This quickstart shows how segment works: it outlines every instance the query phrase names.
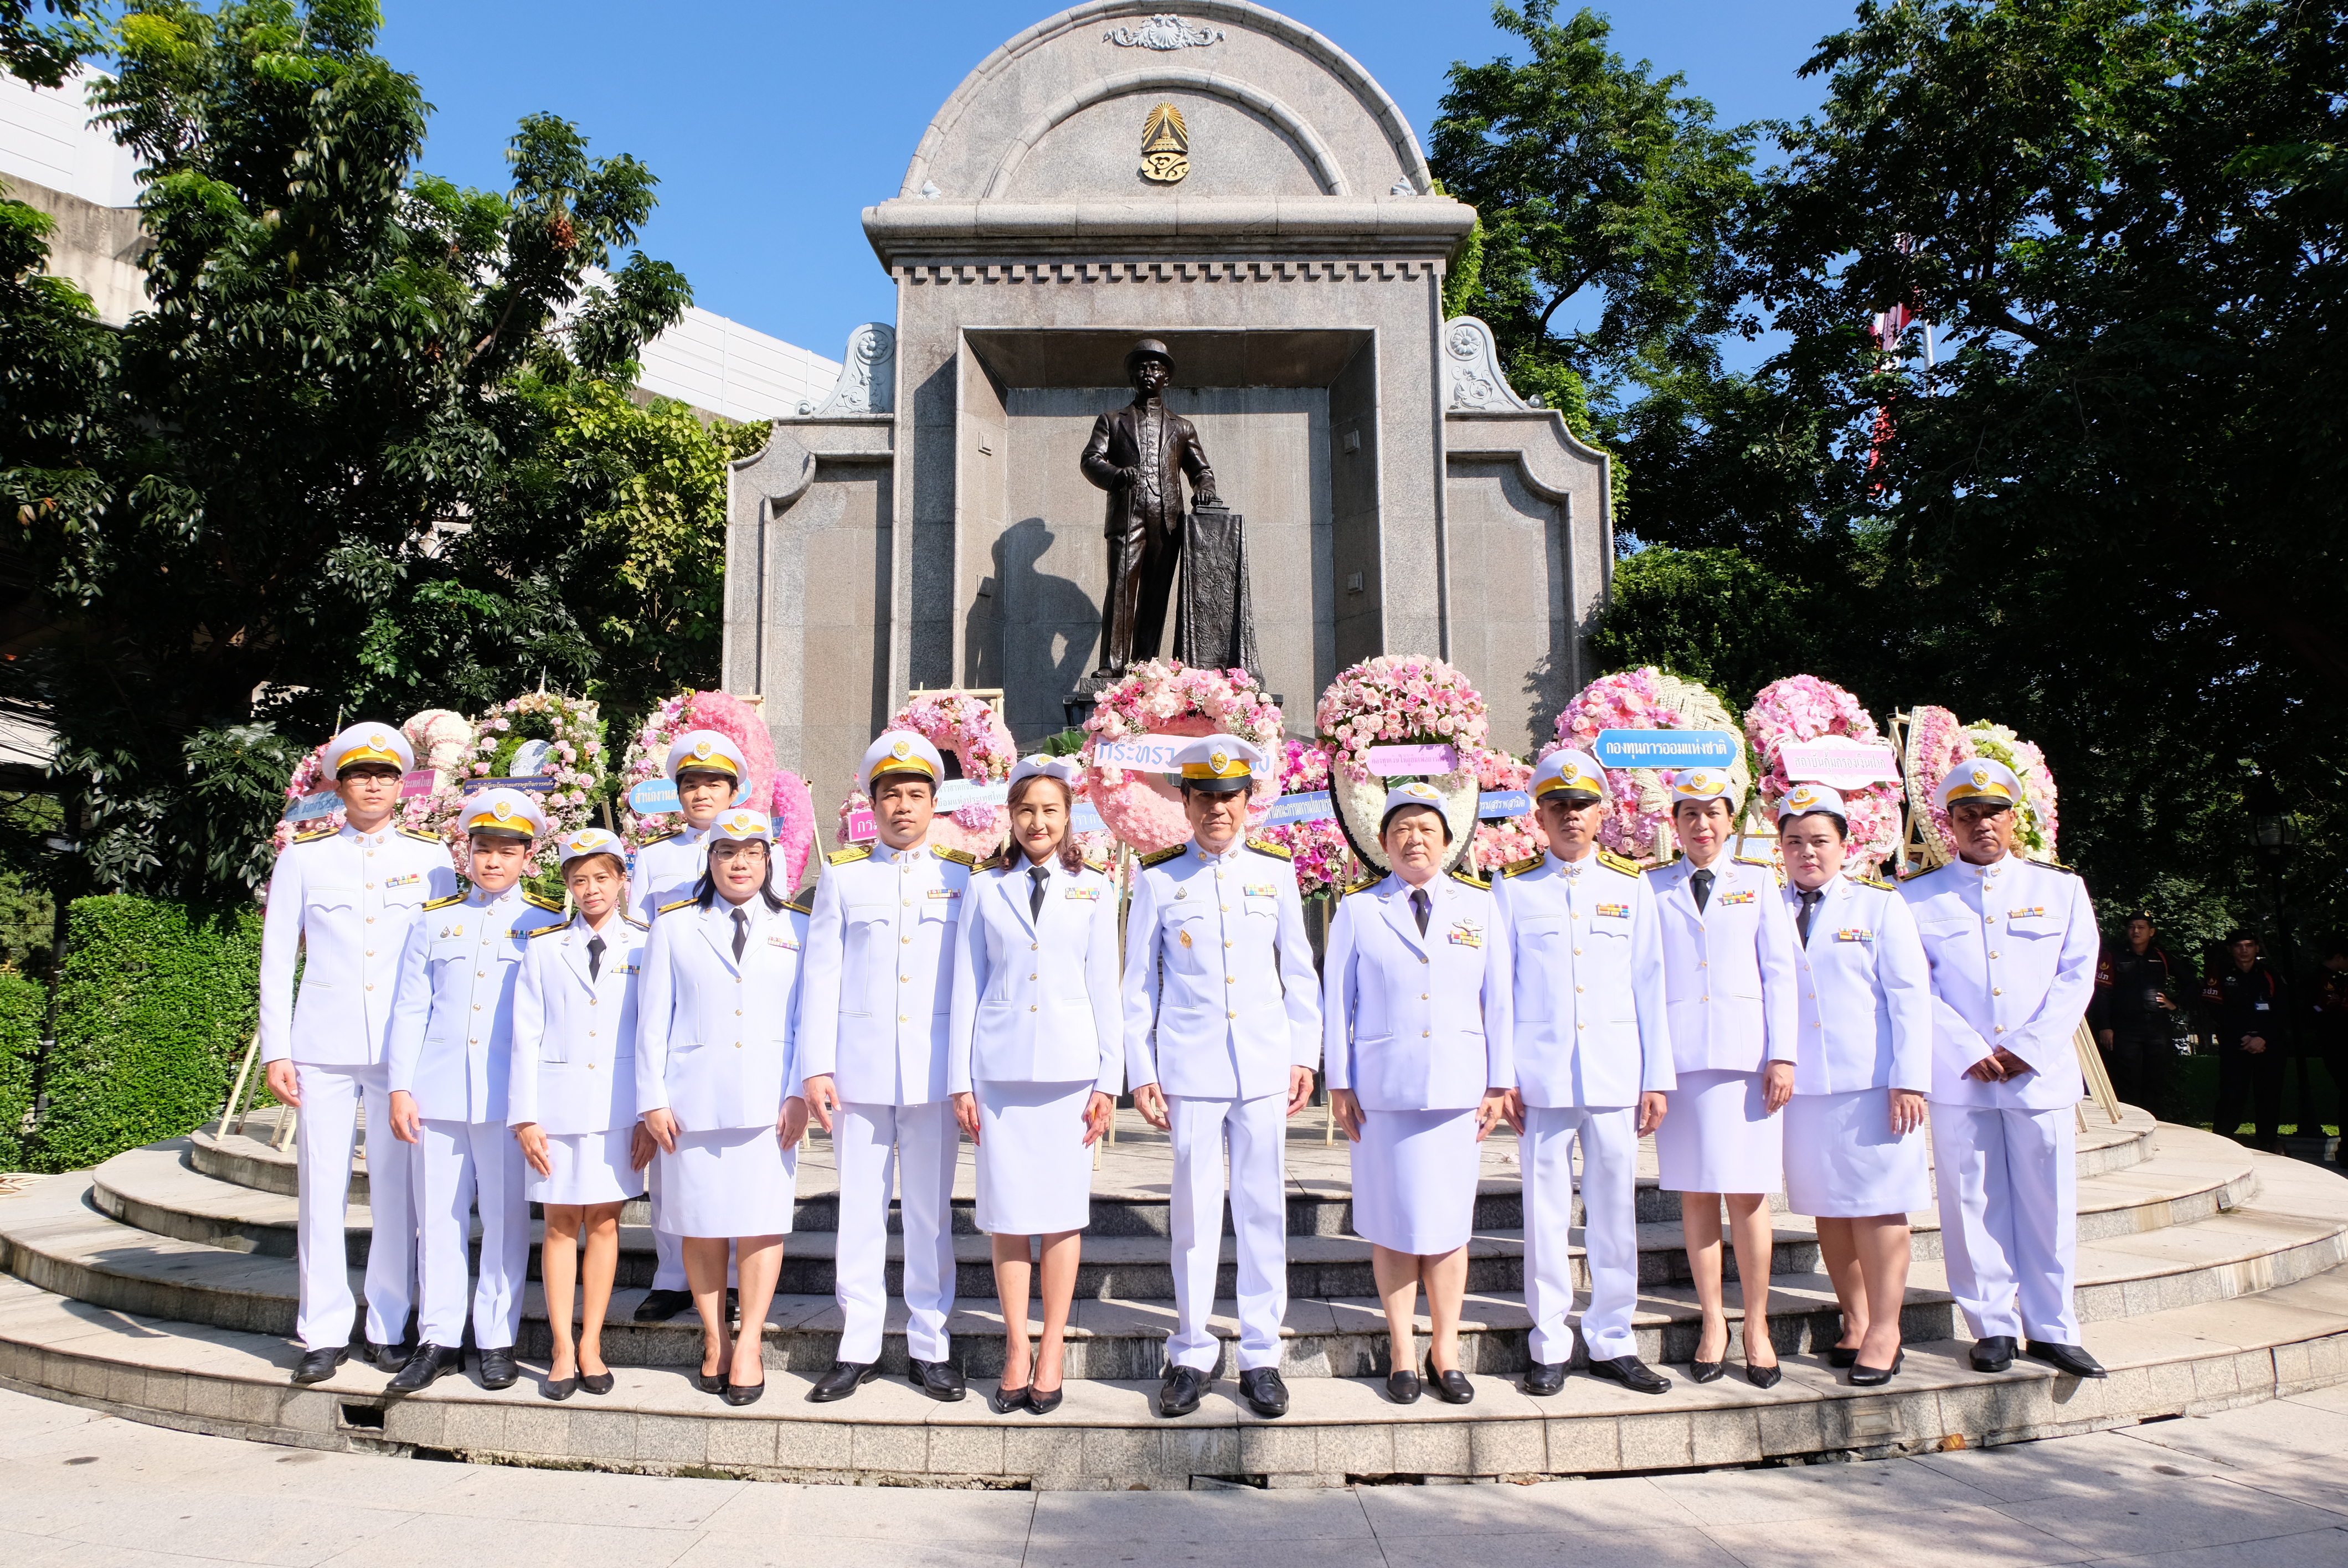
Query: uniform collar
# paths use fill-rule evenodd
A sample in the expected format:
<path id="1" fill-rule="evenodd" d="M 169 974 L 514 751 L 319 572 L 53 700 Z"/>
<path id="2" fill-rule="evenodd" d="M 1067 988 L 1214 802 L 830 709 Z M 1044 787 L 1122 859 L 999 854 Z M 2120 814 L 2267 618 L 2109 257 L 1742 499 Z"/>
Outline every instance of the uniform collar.
<path id="1" fill-rule="evenodd" d="M 347 818 L 340 832 L 341 836 L 371 847 L 385 844 L 397 829 L 397 819 L 396 814 L 383 827 L 372 833 L 362 833 L 349 825 Z"/>
<path id="2" fill-rule="evenodd" d="M 2003 874 L 2015 866 L 2020 858 L 2009 850 L 1998 860 L 1984 866 L 1960 859 L 1959 863 L 1978 878 L 1983 879 Z"/>
<path id="3" fill-rule="evenodd" d="M 1219 855 L 1208 852 L 1194 840 L 1189 846 L 1191 855 L 1198 860 L 1211 864 L 1220 864 L 1235 860 L 1245 846 L 1245 839 L 1242 835 L 1234 838 L 1227 850 Z"/>
<path id="4" fill-rule="evenodd" d="M 483 908 L 496 908 L 504 904 L 520 899 L 523 895 L 523 884 L 519 881 L 500 895 L 489 895 L 478 886 L 469 887 L 467 902 L 469 907 Z"/>
<path id="5" fill-rule="evenodd" d="M 1546 857 L 1560 874 L 1577 876 L 1582 871 L 1597 864 L 1598 850 L 1594 845 L 1586 856 L 1578 860 L 1568 862 L 1559 856 L 1553 849 L 1546 850 Z"/>
<path id="6" fill-rule="evenodd" d="M 892 849 L 876 838 L 870 858 L 882 864 L 899 864 L 930 858 L 932 846 L 925 841 L 901 850 Z"/>
<path id="7" fill-rule="evenodd" d="M 715 823 L 709 826 L 695 827 L 688 822 L 679 831 L 678 837 L 685 845 L 697 845 L 710 836 Z"/>

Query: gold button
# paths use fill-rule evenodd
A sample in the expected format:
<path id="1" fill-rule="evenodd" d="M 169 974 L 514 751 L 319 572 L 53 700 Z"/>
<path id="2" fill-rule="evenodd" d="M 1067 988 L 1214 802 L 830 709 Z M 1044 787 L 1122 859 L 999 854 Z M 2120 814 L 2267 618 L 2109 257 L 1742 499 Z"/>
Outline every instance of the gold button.
<path id="1" fill-rule="evenodd" d="M 591 1071 L 595 1070 L 596 1064 L 591 1061 L 587 1065 Z"/>
<path id="2" fill-rule="evenodd" d="M 487 978 L 487 971 L 477 971 L 477 978 Z"/>
<path id="3" fill-rule="evenodd" d="M 910 899 L 902 900 L 904 907 L 911 907 L 911 902 Z"/>
<path id="4" fill-rule="evenodd" d="M 1037 944 L 1031 943 L 1031 951 L 1037 950 Z"/>
<path id="5" fill-rule="evenodd" d="M 591 1038 L 595 1038 L 597 1031 L 591 1030 L 590 1034 Z"/>
<path id="6" fill-rule="evenodd" d="M 906 983 L 910 981 L 910 975 L 901 976 L 901 983 Z"/>
<path id="7" fill-rule="evenodd" d="M 743 1043 L 737 1040 L 735 1044 L 735 1048 L 738 1050 L 743 1048 Z"/>
<path id="8" fill-rule="evenodd" d="M 1571 951 L 1578 956 L 1581 954 L 1582 949 L 1576 946 Z"/>
<path id="9" fill-rule="evenodd" d="M 1984 923 L 1994 923 L 1995 916 L 1984 915 Z"/>
<path id="10" fill-rule="evenodd" d="M 901 938 L 901 942 L 906 945 L 910 945 L 911 939 L 910 936 Z"/>
<path id="11" fill-rule="evenodd" d="M 2002 1033 L 2005 1031 L 2005 1026 L 2001 1025 L 1995 1027 L 1994 1032 Z"/>
<path id="12" fill-rule="evenodd" d="M 1235 983 L 1235 978 L 1228 975 L 1226 975 L 1226 984 L 1231 984 Z"/>
<path id="13" fill-rule="evenodd" d="M 1425 1038 L 1431 1036 L 1431 1030 L 1422 1030 L 1422 1037 Z"/>
<path id="14" fill-rule="evenodd" d="M 1998 988 L 1993 987 L 1993 996 L 1998 996 L 2002 995 L 2002 988 Z"/>
<path id="15" fill-rule="evenodd" d="M 743 1015 L 743 1009 L 738 1008 L 736 1009 L 737 1017 Z"/>
<path id="16" fill-rule="evenodd" d="M 899 1020 L 900 1022 L 908 1021 L 908 1015 L 900 1015 Z"/>
<path id="17" fill-rule="evenodd" d="M 1580 918 L 1578 911 L 1570 912 L 1570 918 L 1576 919 Z"/>
<path id="18" fill-rule="evenodd" d="M 1429 999 L 1429 993 L 1421 993 L 1421 999 Z"/>
<path id="19" fill-rule="evenodd" d="M 1813 1026 L 1814 1029 L 1822 1029 L 1822 1022 L 1814 1021 Z"/>
<path id="20" fill-rule="evenodd" d="M 1807 992 L 1808 999 L 1816 1000 L 1816 992 L 1808 993 Z"/>
<path id="21" fill-rule="evenodd" d="M 370 882 L 365 884 L 365 886 L 368 889 L 372 890 L 374 885 Z"/>
<path id="22" fill-rule="evenodd" d="M 1708 1003 L 1709 999 L 1707 994 L 1700 999 Z"/>
<path id="23" fill-rule="evenodd" d="M 1227 1019 L 1231 1019 L 1235 1020 L 1236 1016 L 1235 1010 L 1231 1012 L 1227 1012 Z"/>
<path id="24" fill-rule="evenodd" d="M 372 983 L 366 985 L 366 989 L 370 991 L 376 988 Z"/>
<path id="25" fill-rule="evenodd" d="M 1224 941 L 1223 945 L 1227 949 L 1232 948 L 1232 943 L 1228 939 Z"/>
<path id="26" fill-rule="evenodd" d="M 481 1004 L 472 1004 L 473 1010 L 481 1010 Z"/>
<path id="27" fill-rule="evenodd" d="M 1036 974 L 1031 973 L 1030 977 L 1030 980 L 1033 981 L 1036 980 L 1038 977 Z"/>
<path id="28" fill-rule="evenodd" d="M 1699 968 L 1708 968 L 1708 961 L 1700 960 L 1698 965 Z"/>
<path id="29" fill-rule="evenodd" d="M 1578 1021 L 1576 1026 L 1578 1030 L 1586 1029 L 1586 1024 Z"/>
<path id="30" fill-rule="evenodd" d="M 1998 950 L 1992 949 L 1988 955 L 1990 958 L 1994 959 L 2000 957 Z"/>
<path id="31" fill-rule="evenodd" d="M 1031 1012 L 1037 1010 L 1037 1007 L 1032 1003 L 1030 1009 Z"/>
<path id="32" fill-rule="evenodd" d="M 366 923 L 371 924 L 375 923 L 376 917 L 368 916 L 366 919 Z"/>
<path id="33" fill-rule="evenodd" d="M 591 1006 L 598 1005 L 600 999 L 591 996 L 590 1002 Z"/>
<path id="34" fill-rule="evenodd" d="M 1420 957 L 1420 960 L 1424 965 L 1429 961 L 1426 956 L 1423 954 Z"/>
<path id="35" fill-rule="evenodd" d="M 371 958 L 375 956 L 373 950 L 366 950 L 365 954 L 366 957 Z"/>
<path id="36" fill-rule="evenodd" d="M 1585 990 L 1585 987 L 1578 984 L 1575 988 L 1577 994 L 1581 993 Z"/>

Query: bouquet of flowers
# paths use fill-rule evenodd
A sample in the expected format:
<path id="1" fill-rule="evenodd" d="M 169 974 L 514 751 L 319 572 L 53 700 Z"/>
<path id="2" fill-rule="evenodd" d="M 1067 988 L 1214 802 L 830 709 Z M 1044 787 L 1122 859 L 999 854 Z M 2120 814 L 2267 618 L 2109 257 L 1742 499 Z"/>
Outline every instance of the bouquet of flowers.
<path id="1" fill-rule="evenodd" d="M 1830 682 L 1806 674 L 1784 678 L 1762 688 L 1746 716 L 1744 731 L 1762 765 L 1760 794 L 1770 820 L 1792 783 L 1783 760 L 1787 744 L 1837 735 L 1873 743 L 1881 739 L 1872 718 L 1851 692 Z M 1899 784 L 1881 783 L 1841 792 L 1848 814 L 1849 839 L 1848 856 L 1852 871 L 1869 874 L 1899 851 L 1901 827 Z"/>
<path id="2" fill-rule="evenodd" d="M 1314 713 L 1322 743 L 1330 754 L 1331 789 L 1340 824 L 1356 855 L 1374 870 L 1387 868 L 1376 837 L 1389 782 L 1371 769 L 1369 752 L 1377 745 L 1442 744 L 1455 748 L 1455 767 L 1426 781 L 1447 796 L 1444 810 L 1452 830 L 1455 863 L 1473 844 L 1478 788 L 1471 755 L 1482 749 L 1489 730 L 1485 702 L 1462 672 L 1442 661 L 1426 655 L 1387 655 L 1367 660 L 1341 672 L 1321 696 Z"/>
<path id="3" fill-rule="evenodd" d="M 815 843 L 815 815 L 808 784 L 797 774 L 777 765 L 770 733 L 751 705 L 722 691 L 685 691 L 664 702 L 646 719 L 630 745 L 623 781 L 626 788 L 664 776 L 668 747 L 678 735 L 701 728 L 722 733 L 739 748 L 748 766 L 747 794 L 742 804 L 768 813 L 776 829 L 781 886 L 797 887 Z M 622 831 L 633 845 L 684 823 L 676 813 L 638 813 L 623 797 Z"/>
<path id="4" fill-rule="evenodd" d="M 607 767 L 598 703 L 541 692 L 512 699 L 483 714 L 474 724 L 476 734 L 469 759 L 459 763 L 455 781 L 436 791 L 430 800 L 462 874 L 468 865 L 468 843 L 455 826 L 465 781 L 515 776 L 549 779 L 551 787 L 533 795 L 547 818 L 548 830 L 536 840 L 524 876 L 534 878 L 552 873 L 560 862 L 556 837 L 592 822 L 594 804 L 602 794 Z"/>
<path id="5" fill-rule="evenodd" d="M 1134 667 L 1123 680 L 1100 692 L 1086 725 L 1086 740 L 1079 754 L 1086 766 L 1084 791 L 1108 830 L 1118 839 L 1143 855 L 1187 842 L 1191 832 L 1177 793 L 1150 774 L 1095 762 L 1099 743 L 1150 734 L 1193 736 L 1227 733 L 1272 752 L 1282 736 L 1282 716 L 1244 670 L 1214 671 L 1153 660 Z M 1276 774 L 1257 778 L 1250 797 L 1250 826 L 1257 825 L 1281 790 Z"/>
<path id="6" fill-rule="evenodd" d="M 2017 809 L 2017 850 L 2027 858 L 2044 862 L 2054 861 L 2057 826 L 2057 791 L 2041 748 L 2019 737 L 2010 727 L 1978 720 L 1966 727 L 1974 755 L 1989 758 L 2011 768 L 2023 783 L 2025 799 Z"/>
<path id="7" fill-rule="evenodd" d="M 1651 666 L 1600 677 L 1576 694 L 1555 721 L 1556 740 L 1542 749 L 1542 756 L 1567 746 L 1588 752 L 1606 729 L 1697 729 L 1736 733 L 1737 724 L 1722 701 L 1704 686 Z M 1668 788 L 1674 775 L 1673 770 L 1618 769 L 1606 771 L 1612 796 L 1598 835 L 1601 845 L 1631 857 L 1652 860 L 1658 854 L 1660 834 L 1669 824 Z M 1733 794 L 1741 802 L 1752 788 L 1752 770 L 1741 749 L 1730 770 Z"/>
<path id="8" fill-rule="evenodd" d="M 963 779 L 982 784 L 1005 781 L 1017 754 L 1011 733 L 991 704 L 963 692 L 917 694 L 891 718 L 888 728 L 919 733 L 942 753 L 956 757 Z M 1009 830 L 1009 806 L 969 801 L 949 811 L 942 811 L 932 821 L 931 842 L 985 858 L 1002 845 Z M 846 845 L 851 816 L 871 804 L 860 789 L 852 789 L 837 812 L 835 841 Z"/>
<path id="9" fill-rule="evenodd" d="M 1362 865 L 1350 850 L 1342 829 L 1333 817 L 1319 820 L 1287 823 L 1263 829 L 1262 836 L 1291 850 L 1301 894 L 1309 898 L 1343 886 L 1363 876 Z M 1290 739 L 1281 743 L 1280 794 L 1283 795 L 1316 793 L 1330 788 L 1328 754 L 1320 745 Z"/>

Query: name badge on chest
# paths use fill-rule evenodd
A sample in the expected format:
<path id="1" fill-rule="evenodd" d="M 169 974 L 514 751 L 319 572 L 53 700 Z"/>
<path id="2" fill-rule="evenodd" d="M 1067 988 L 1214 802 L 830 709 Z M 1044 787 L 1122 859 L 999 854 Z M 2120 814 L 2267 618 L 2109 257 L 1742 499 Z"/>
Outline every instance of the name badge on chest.
<path id="1" fill-rule="evenodd" d="M 767 939 L 768 945 L 772 948 L 791 951 L 799 951 L 800 946 L 798 940 L 792 937 L 778 935 L 770 935 Z"/>

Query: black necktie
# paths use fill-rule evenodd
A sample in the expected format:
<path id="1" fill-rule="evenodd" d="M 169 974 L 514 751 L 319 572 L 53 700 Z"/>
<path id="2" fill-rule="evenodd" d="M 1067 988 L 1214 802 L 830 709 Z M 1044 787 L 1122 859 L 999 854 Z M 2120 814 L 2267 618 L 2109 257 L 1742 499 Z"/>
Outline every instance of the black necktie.
<path id="1" fill-rule="evenodd" d="M 1691 879 L 1694 897 L 1700 914 L 1706 907 L 1714 880 L 1714 874 L 1707 868 L 1699 868 L 1693 873 Z"/>
<path id="2" fill-rule="evenodd" d="M 1813 913 L 1822 897 L 1822 892 L 1818 890 L 1803 891 L 1800 896 L 1800 907 L 1797 917 L 1797 935 L 1801 945 L 1807 945 Z"/>
<path id="3" fill-rule="evenodd" d="M 1428 927 L 1431 906 L 1428 895 L 1423 887 L 1411 892 L 1410 901 L 1419 933 L 1424 937 Z"/>
<path id="4" fill-rule="evenodd" d="M 747 915 L 743 909 L 736 907 L 733 913 L 735 930 L 732 945 L 732 955 L 738 966 L 742 958 L 747 943 Z"/>
<path id="5" fill-rule="evenodd" d="M 600 978 L 600 961 L 606 946 L 605 941 L 599 934 L 592 937 L 587 946 L 590 960 L 591 981 Z"/>
<path id="6" fill-rule="evenodd" d="M 1040 919 L 1040 912 L 1045 901 L 1046 885 L 1049 877 L 1049 868 L 1041 865 L 1032 865 L 1028 871 L 1032 885 L 1030 903 L 1031 920 Z"/>

